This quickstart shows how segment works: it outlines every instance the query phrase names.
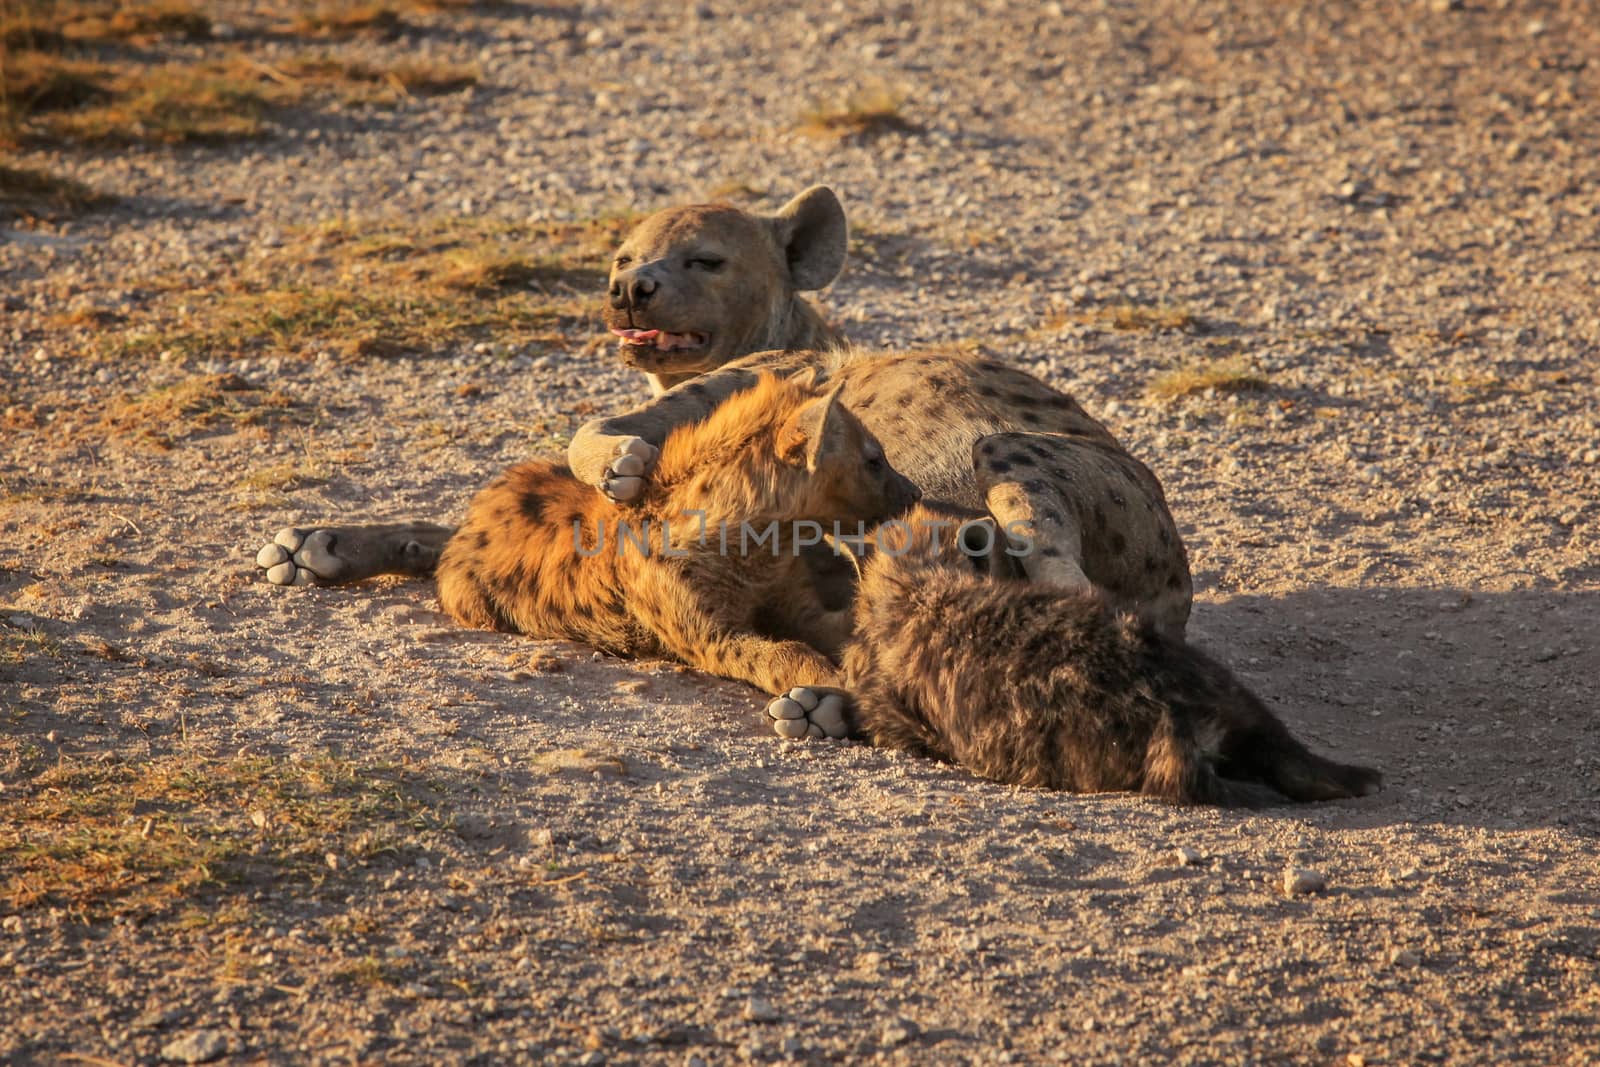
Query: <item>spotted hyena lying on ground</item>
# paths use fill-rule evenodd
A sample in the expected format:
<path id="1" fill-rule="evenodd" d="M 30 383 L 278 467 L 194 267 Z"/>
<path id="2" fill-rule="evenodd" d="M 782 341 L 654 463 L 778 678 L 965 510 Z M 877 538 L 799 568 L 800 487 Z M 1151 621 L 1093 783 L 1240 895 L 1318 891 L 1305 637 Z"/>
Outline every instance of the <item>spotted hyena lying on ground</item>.
<path id="1" fill-rule="evenodd" d="M 646 219 L 620 246 L 611 269 L 605 323 L 619 338 L 621 358 L 647 375 L 655 399 L 622 415 L 585 424 L 568 451 L 573 475 L 621 503 L 636 500 L 647 484 L 659 447 L 673 428 L 703 419 L 731 394 L 749 388 L 761 371 L 789 375 L 810 368 L 841 388 L 841 400 L 880 442 L 891 464 L 915 482 L 929 499 L 985 511 L 1038 546 L 1022 563 L 1028 578 L 1065 588 L 1097 588 L 1115 605 L 1141 609 L 1165 630 L 1181 635 L 1189 615 L 1192 591 L 1187 557 L 1156 477 L 1070 397 L 1003 363 L 945 352 L 862 353 L 849 350 L 800 293 L 828 285 L 843 267 L 847 237 L 846 218 L 833 192 L 818 186 L 801 194 L 773 216 L 756 216 L 726 205 L 699 205 L 665 210 Z M 453 530 L 431 522 L 282 531 L 257 557 L 272 582 L 338 584 L 386 573 L 431 575 Z"/>
<path id="2" fill-rule="evenodd" d="M 589 489 L 560 464 L 535 460 L 512 468 L 480 493 L 441 556 L 437 572 L 440 601 L 450 614 L 466 625 L 581 641 L 623 656 L 667 656 L 777 694 L 794 685 L 835 685 L 841 678 L 825 651 L 836 655 L 850 628 L 849 611 L 828 611 L 814 599 L 787 595 L 805 583 L 793 546 L 834 525 L 874 524 L 909 507 L 918 497 L 916 487 L 884 462 L 882 448 L 840 402 L 838 388 L 822 393 L 811 374 L 783 379 L 766 374 L 750 389 L 733 396 L 702 423 L 678 428 L 665 440 L 651 482 L 626 509 Z"/>
<path id="3" fill-rule="evenodd" d="M 1268 708 L 1221 664 L 1134 613 L 1115 608 L 1094 589 L 1064 589 L 1010 580 L 1017 562 L 1009 541 L 988 517 L 920 507 L 882 528 L 864 554 L 854 610 L 853 634 L 844 651 L 845 692 L 803 686 L 768 706 L 780 733 L 797 732 L 790 724 L 817 717 L 869 738 L 873 743 L 947 760 L 1001 782 L 1079 792 L 1132 791 L 1175 803 L 1250 805 L 1357 797 L 1378 791 L 1382 778 L 1375 770 L 1333 762 L 1309 751 Z"/>

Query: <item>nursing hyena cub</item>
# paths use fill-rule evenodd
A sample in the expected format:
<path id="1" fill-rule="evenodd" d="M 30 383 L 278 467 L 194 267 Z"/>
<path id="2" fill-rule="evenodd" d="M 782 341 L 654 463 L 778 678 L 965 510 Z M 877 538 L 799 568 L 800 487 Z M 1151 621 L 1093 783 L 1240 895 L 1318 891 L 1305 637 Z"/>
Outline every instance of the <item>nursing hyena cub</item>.
<path id="1" fill-rule="evenodd" d="M 857 727 L 877 744 L 950 760 L 992 780 L 1085 793 L 1128 790 L 1175 803 L 1238 805 L 1335 799 L 1373 793 L 1382 778 L 1375 770 L 1332 762 L 1309 751 L 1258 698 L 1217 661 L 1137 615 L 1112 607 L 1101 593 L 998 580 L 990 573 L 997 564 L 1009 568 L 1005 542 L 987 518 L 970 521 L 958 531 L 948 518 L 921 506 L 877 534 L 878 543 L 862 565 L 853 637 L 844 654 L 846 684 L 856 703 Z"/>
<path id="2" fill-rule="evenodd" d="M 849 632 L 849 612 L 829 611 L 788 591 L 805 584 L 794 548 L 834 524 L 875 523 L 909 507 L 919 496 L 916 487 L 886 463 L 880 444 L 840 402 L 837 388 L 824 393 L 810 374 L 785 380 L 767 375 L 728 400 L 703 422 L 678 428 L 664 441 L 651 481 L 634 506 L 623 509 L 577 480 L 563 464 L 530 461 L 512 468 L 479 494 L 440 558 L 437 587 L 443 608 L 466 625 L 583 642 L 625 656 L 670 656 L 697 668 L 778 693 L 793 685 L 838 685 L 840 671 L 824 652 L 836 652 Z"/>

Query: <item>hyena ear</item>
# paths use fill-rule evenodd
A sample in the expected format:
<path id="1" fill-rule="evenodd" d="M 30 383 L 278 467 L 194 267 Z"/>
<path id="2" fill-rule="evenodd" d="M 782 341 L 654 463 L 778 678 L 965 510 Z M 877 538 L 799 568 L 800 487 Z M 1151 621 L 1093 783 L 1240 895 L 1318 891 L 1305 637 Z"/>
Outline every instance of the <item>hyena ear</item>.
<path id="1" fill-rule="evenodd" d="M 779 431 L 777 445 L 779 457 L 785 462 L 795 466 L 804 465 L 807 470 L 813 472 L 832 455 L 848 447 L 848 432 L 850 416 L 840 401 L 842 384 L 834 386 L 826 395 L 808 401 L 789 417 Z"/>
<path id="2" fill-rule="evenodd" d="M 858 581 L 864 577 L 864 569 L 871 556 L 874 546 L 864 538 L 857 540 L 835 537 L 829 533 L 824 540 L 835 550 L 836 555 L 846 558 L 851 564 Z"/>
<path id="3" fill-rule="evenodd" d="M 801 192 L 769 218 L 779 248 L 784 254 L 794 288 L 802 291 L 822 289 L 836 278 L 844 266 L 848 241 L 848 226 L 843 208 L 831 189 L 818 185 Z"/>

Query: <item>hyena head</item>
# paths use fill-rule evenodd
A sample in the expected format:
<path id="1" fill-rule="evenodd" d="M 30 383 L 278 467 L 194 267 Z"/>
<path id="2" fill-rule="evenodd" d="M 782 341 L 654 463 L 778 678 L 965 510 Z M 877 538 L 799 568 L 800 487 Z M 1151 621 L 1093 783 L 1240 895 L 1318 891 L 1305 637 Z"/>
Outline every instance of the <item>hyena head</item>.
<path id="1" fill-rule="evenodd" d="M 725 204 L 703 204 L 666 209 L 644 219 L 619 246 L 611 266 L 603 321 L 618 338 L 624 363 L 650 374 L 676 380 L 715 369 L 733 358 L 759 350 L 794 347 L 789 336 L 798 292 L 825 288 L 844 266 L 848 236 L 845 214 L 833 191 L 818 185 L 799 194 L 774 215 L 755 215 Z"/>
<path id="2" fill-rule="evenodd" d="M 782 492 L 791 502 L 791 518 L 822 522 L 845 521 L 870 525 L 903 512 L 921 497 L 920 489 L 889 464 L 880 443 L 840 401 L 840 387 L 836 386 L 825 393 L 806 400 L 784 419 L 775 438 L 776 453 L 783 469 L 779 480 L 789 483 Z"/>
<path id="3" fill-rule="evenodd" d="M 838 387 L 823 392 L 814 369 L 787 379 L 763 373 L 753 387 L 730 396 L 703 422 L 677 428 L 665 441 L 646 495 L 661 506 L 693 508 L 712 516 L 774 519 L 871 526 L 908 508 L 920 497 L 919 488 L 888 464 L 880 444 L 841 402 Z"/>
<path id="4" fill-rule="evenodd" d="M 943 504 L 935 506 L 920 504 L 900 516 L 881 523 L 868 540 L 861 564 L 864 581 L 874 576 L 916 580 L 926 579 L 933 570 L 963 575 L 1009 579 L 1022 575 L 1018 554 L 1025 549 L 987 513 Z"/>

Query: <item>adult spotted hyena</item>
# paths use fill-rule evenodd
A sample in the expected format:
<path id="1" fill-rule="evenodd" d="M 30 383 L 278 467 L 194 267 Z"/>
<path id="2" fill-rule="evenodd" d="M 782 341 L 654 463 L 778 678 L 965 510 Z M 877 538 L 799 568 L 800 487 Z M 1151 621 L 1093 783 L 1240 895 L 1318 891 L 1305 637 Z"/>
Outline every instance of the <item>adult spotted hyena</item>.
<path id="1" fill-rule="evenodd" d="M 673 428 L 703 419 L 725 398 L 750 387 L 763 370 L 785 376 L 809 368 L 841 387 L 841 400 L 882 444 L 888 460 L 934 500 L 986 511 L 1037 546 L 1022 564 L 1029 578 L 1056 586 L 1099 589 L 1112 604 L 1141 610 L 1167 632 L 1182 634 L 1190 611 L 1192 589 L 1187 558 L 1157 478 L 1069 396 L 1003 363 L 942 351 L 856 352 L 846 347 L 801 293 L 828 285 L 843 267 L 848 231 L 844 212 L 832 191 L 814 186 L 768 217 L 717 204 L 672 208 L 648 217 L 622 243 L 611 266 L 605 316 L 624 362 L 645 372 L 655 397 L 630 412 L 586 424 L 575 436 L 567 457 L 574 475 L 621 503 L 637 499 L 664 440 Z M 257 556 L 269 579 L 280 584 L 340 584 L 384 573 L 431 575 L 452 528 L 427 522 L 283 530 Z"/>

